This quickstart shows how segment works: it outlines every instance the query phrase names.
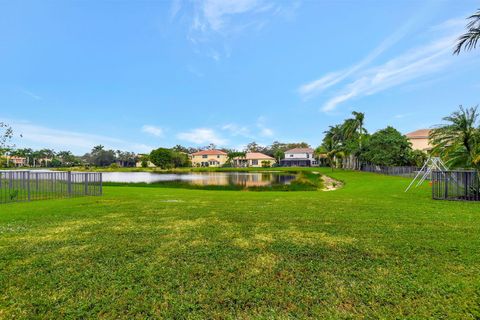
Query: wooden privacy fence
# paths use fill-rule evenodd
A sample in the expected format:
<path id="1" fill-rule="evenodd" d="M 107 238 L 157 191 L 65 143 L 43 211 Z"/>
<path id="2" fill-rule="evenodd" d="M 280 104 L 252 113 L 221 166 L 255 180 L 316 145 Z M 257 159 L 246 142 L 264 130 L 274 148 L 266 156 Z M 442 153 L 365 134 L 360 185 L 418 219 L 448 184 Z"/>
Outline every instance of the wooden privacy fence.
<path id="1" fill-rule="evenodd" d="M 63 172 L 49 171 L 0 171 L 0 203 L 27 201 L 84 196 L 98 196 L 102 195 L 102 173 Z"/>
<path id="2" fill-rule="evenodd" d="M 432 198 L 439 200 L 452 200 L 475 201 L 480 201 L 480 183 L 478 173 L 474 171 L 463 170 L 465 171 L 433 171 L 431 183 L 432 185 Z"/>

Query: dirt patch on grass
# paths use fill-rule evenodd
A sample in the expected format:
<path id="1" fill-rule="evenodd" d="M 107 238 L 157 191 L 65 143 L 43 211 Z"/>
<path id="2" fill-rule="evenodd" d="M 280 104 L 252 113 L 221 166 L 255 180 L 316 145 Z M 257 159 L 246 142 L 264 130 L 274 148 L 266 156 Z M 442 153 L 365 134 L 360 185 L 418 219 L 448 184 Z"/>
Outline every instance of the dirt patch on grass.
<path id="1" fill-rule="evenodd" d="M 322 191 L 331 191 L 336 190 L 342 187 L 343 185 L 343 183 L 328 176 L 324 175 L 322 175 L 323 187 Z"/>

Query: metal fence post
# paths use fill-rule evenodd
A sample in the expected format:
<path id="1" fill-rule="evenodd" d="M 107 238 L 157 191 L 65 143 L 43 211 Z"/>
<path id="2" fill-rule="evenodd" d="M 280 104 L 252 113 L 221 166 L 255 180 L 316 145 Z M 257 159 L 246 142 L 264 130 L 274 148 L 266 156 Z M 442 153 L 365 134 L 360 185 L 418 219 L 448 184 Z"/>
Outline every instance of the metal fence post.
<path id="1" fill-rule="evenodd" d="M 29 202 L 31 199 L 30 181 L 30 171 L 28 171 L 26 172 L 27 176 L 27 198 Z"/>
<path id="2" fill-rule="evenodd" d="M 88 195 L 88 173 L 85 173 L 84 176 L 84 195 Z"/>
<path id="3" fill-rule="evenodd" d="M 72 192 L 72 188 L 71 171 L 68 171 L 67 174 L 67 188 L 68 196 L 71 196 Z"/>

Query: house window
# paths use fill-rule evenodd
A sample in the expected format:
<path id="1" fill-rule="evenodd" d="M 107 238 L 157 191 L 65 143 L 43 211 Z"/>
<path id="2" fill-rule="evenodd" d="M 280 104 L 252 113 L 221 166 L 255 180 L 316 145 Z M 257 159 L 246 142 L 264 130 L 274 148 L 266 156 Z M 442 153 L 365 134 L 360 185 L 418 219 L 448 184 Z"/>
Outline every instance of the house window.
<path id="1" fill-rule="evenodd" d="M 207 158 L 209 156 L 207 155 L 202 155 L 202 158 Z"/>
<path id="2" fill-rule="evenodd" d="M 294 155 L 292 154 L 290 154 L 291 159 Z"/>
<path id="3" fill-rule="evenodd" d="M 306 156 L 307 159 L 311 156 L 307 153 Z"/>
<path id="4" fill-rule="evenodd" d="M 220 158 L 220 155 L 217 155 L 217 158 Z"/>
<path id="5" fill-rule="evenodd" d="M 252 160 L 252 165 L 258 165 L 258 160 Z"/>

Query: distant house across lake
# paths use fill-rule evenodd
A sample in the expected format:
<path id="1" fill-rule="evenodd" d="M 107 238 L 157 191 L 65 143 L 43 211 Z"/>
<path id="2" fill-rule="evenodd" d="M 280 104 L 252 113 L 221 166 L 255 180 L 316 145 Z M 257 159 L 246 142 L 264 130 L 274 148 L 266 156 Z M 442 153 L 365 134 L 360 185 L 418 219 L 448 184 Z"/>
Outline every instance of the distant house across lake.
<path id="1" fill-rule="evenodd" d="M 139 168 L 142 167 L 155 168 L 156 166 L 149 160 L 148 159 L 148 155 L 144 154 L 138 154 L 137 157 L 138 161 L 137 159 L 135 166 Z"/>
<path id="2" fill-rule="evenodd" d="M 412 149 L 414 150 L 429 151 L 433 148 L 432 147 L 429 142 L 429 139 L 430 129 L 421 129 L 408 133 L 405 135 L 412 144 Z"/>
<path id="3" fill-rule="evenodd" d="M 192 166 L 197 167 L 219 167 L 223 165 L 227 162 L 228 156 L 226 152 L 219 150 L 213 149 L 215 150 L 205 150 L 193 153 L 190 155 L 191 157 Z"/>
<path id="4" fill-rule="evenodd" d="M 9 166 L 19 167 L 23 167 L 28 166 L 28 160 L 26 157 L 14 156 L 4 156 L 2 157 Z"/>
<path id="5" fill-rule="evenodd" d="M 307 167 L 316 166 L 319 164 L 314 157 L 314 150 L 310 148 L 296 148 L 285 151 L 285 156 L 283 160 L 281 160 L 280 165 L 283 166 L 294 166 Z"/>
<path id="6" fill-rule="evenodd" d="M 244 157 L 237 157 L 233 158 L 232 163 L 233 167 L 270 167 L 276 163 L 276 160 L 272 157 L 269 156 L 262 153 L 254 152 L 248 152 L 250 153 L 246 153 Z"/>

